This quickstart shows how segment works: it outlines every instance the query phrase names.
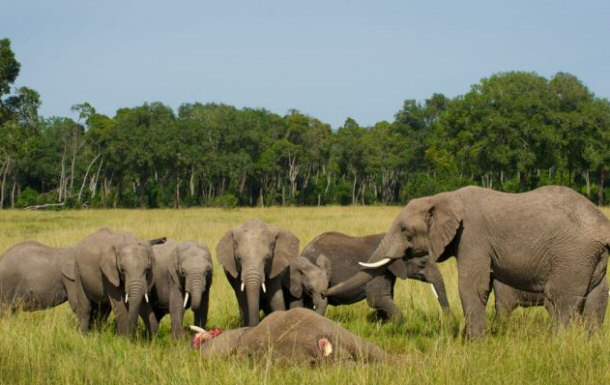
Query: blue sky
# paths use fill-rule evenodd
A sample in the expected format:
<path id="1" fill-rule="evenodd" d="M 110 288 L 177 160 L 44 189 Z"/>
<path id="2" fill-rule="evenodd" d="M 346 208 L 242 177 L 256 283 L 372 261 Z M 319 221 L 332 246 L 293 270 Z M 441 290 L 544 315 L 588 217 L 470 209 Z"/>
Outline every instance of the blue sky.
<path id="1" fill-rule="evenodd" d="M 382 120 L 392 120 L 405 98 L 423 101 L 437 91 L 451 97 L 466 93 L 471 85 L 496 72 L 516 70 L 534 71 L 547 78 L 560 71 L 573 73 L 599 97 L 610 97 L 610 1 L 560 1 L 540 0 L 498 1 L 398 1 L 318 0 L 186 1 L 92 0 L 62 1 L 0 0 L 0 37 L 9 37 L 22 69 L 16 85 L 34 88 L 42 95 L 42 115 L 73 116 L 69 108 L 74 104 L 88 101 L 100 112 L 113 116 L 118 108 L 136 106 L 146 102 L 160 101 L 174 108 L 189 102 L 221 102 L 241 107 L 262 107 L 282 115 L 292 107 L 338 127 L 348 116 L 367 126 Z"/>

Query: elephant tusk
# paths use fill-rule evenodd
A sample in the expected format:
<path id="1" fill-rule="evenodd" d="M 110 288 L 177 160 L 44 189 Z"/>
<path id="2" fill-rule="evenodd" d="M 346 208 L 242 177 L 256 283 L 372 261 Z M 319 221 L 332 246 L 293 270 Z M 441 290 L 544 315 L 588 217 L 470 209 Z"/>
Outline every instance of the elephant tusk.
<path id="1" fill-rule="evenodd" d="M 386 257 L 386 258 L 383 259 L 377 262 L 371 263 L 359 262 L 360 265 L 366 268 L 376 268 L 381 267 L 387 264 L 391 261 L 391 259 Z"/>
<path id="2" fill-rule="evenodd" d="M 436 290 L 435 289 L 434 285 L 430 284 L 432 285 L 430 286 L 433 293 L 438 300 L 438 294 Z"/>
<path id="3" fill-rule="evenodd" d="M 185 295 L 183 306 L 183 308 L 186 308 L 187 307 L 187 303 L 189 298 L 189 294 L 188 291 Z"/>
<path id="4" fill-rule="evenodd" d="M 125 296 L 125 302 L 127 305 L 129 298 L 129 293 L 126 293 Z"/>
<path id="5" fill-rule="evenodd" d="M 194 331 L 198 333 L 202 333 L 206 332 L 205 329 L 202 328 L 194 325 L 190 325 L 189 328 Z"/>
<path id="6" fill-rule="evenodd" d="M 149 298 L 147 293 L 145 293 L 144 296 L 146 303 L 149 303 Z"/>
<path id="7" fill-rule="evenodd" d="M 266 287 L 264 281 L 262 284 L 262 289 L 263 293 L 266 293 Z"/>
<path id="8" fill-rule="evenodd" d="M 240 291 L 241 289 L 241 292 L 243 292 L 245 288 L 245 284 L 242 280 Z"/>
<path id="9" fill-rule="evenodd" d="M 313 305 L 313 310 L 316 310 L 317 306 L 316 308 L 316 305 Z"/>

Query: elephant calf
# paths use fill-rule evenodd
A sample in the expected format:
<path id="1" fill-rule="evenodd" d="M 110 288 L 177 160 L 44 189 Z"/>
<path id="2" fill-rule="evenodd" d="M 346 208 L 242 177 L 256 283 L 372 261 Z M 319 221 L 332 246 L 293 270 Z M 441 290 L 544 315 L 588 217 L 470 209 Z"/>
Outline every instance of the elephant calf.
<path id="1" fill-rule="evenodd" d="M 522 307 L 541 306 L 545 305 L 545 300 L 544 293 L 538 293 L 519 290 L 505 284 L 495 279 L 492 284 L 495 298 L 495 304 L 496 316 L 501 320 L 506 321 L 509 317 L 511 312 L 518 307 Z M 603 324 L 605 316 L 605 311 L 608 303 L 609 289 L 605 278 L 601 283 L 601 289 L 590 294 L 585 300 L 583 314 L 588 318 L 595 322 L 592 326 L 599 326 Z M 553 309 L 548 308 L 550 301 L 547 304 L 547 309 L 552 316 Z"/>
<path id="2" fill-rule="evenodd" d="M 393 301 L 394 287 L 397 277 L 404 279 L 409 278 L 431 283 L 442 309 L 448 312 L 449 306 L 443 278 L 436 264 L 426 256 L 393 262 L 385 272 L 369 282 L 344 293 L 333 295 L 323 298 L 321 292 L 330 287 L 348 279 L 360 270 L 359 262 L 366 262 L 378 246 L 385 234 L 377 234 L 360 237 L 352 237 L 339 232 L 327 232 L 318 236 L 307 245 L 299 257 L 291 261 L 289 282 L 285 286 L 289 287 L 291 308 L 300 304 L 314 309 L 320 314 L 324 314 L 328 303 L 335 305 L 352 304 L 366 298 L 368 304 L 379 312 L 382 317 L 401 319 L 403 314 Z"/>
<path id="3" fill-rule="evenodd" d="M 259 360 L 269 358 L 275 362 L 288 363 L 313 363 L 331 360 L 381 361 L 389 356 L 385 351 L 348 331 L 334 322 L 308 309 L 302 308 L 290 309 L 292 310 L 274 312 L 263 320 L 255 327 L 245 327 L 220 333 L 216 330 L 210 332 L 200 331 L 193 340 L 193 347 L 199 349 L 203 356 L 225 356 L 234 354 L 238 356 L 247 356 Z"/>
<path id="4" fill-rule="evenodd" d="M 174 338 L 180 338 L 182 334 L 182 323 L 185 310 L 188 306 L 193 310 L 196 326 L 206 327 L 209 299 L 209 292 L 212 282 L 212 261 L 207 246 L 200 244 L 195 241 L 179 242 L 168 239 L 165 244 L 152 246 L 155 257 L 155 263 L 153 267 L 153 288 L 151 292 L 151 302 L 157 321 L 160 322 L 163 316 L 170 312 L 171 320 L 171 333 Z"/>
<path id="5" fill-rule="evenodd" d="M 75 296 L 74 275 L 74 268 L 75 248 L 53 248 L 37 242 L 24 242 L 16 245 L 5 252 L 0 262 L 0 302 L 13 311 L 21 306 L 23 310 L 32 311 L 44 309 L 56 306 Z"/>

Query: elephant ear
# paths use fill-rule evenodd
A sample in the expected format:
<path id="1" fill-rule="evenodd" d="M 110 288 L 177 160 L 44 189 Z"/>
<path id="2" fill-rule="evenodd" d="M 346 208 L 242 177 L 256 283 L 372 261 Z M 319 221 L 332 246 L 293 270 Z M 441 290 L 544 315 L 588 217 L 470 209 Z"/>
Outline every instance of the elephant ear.
<path id="1" fill-rule="evenodd" d="M 429 230 L 430 244 L 429 253 L 433 261 L 437 261 L 441 256 L 446 248 L 456 235 L 462 221 L 463 215 L 463 204 L 461 200 L 457 195 L 450 193 L 441 193 L 431 199 L 432 204 L 428 211 L 427 221 Z"/>
<path id="2" fill-rule="evenodd" d="M 299 251 L 299 239 L 294 234 L 287 230 L 269 225 L 270 228 L 276 235 L 274 251 L 272 258 L 271 270 L 269 277 L 274 278 L 287 268 L 291 259 L 297 256 Z"/>
<path id="3" fill-rule="evenodd" d="M 316 259 L 316 265 L 323 269 L 326 273 L 327 279 L 329 283 L 330 283 L 332 271 L 330 259 L 323 254 L 319 254 L 317 258 Z"/>
<path id="4" fill-rule="evenodd" d="M 395 276 L 401 279 L 407 279 L 409 276 L 408 270 L 407 263 L 408 262 L 403 259 L 398 259 L 388 265 L 388 270 Z"/>
<path id="5" fill-rule="evenodd" d="M 176 247 L 171 251 L 170 255 L 170 259 L 169 272 L 170 278 L 174 285 L 180 289 L 182 289 L 181 284 L 180 275 L 180 271 L 179 248 L 177 244 Z"/>
<path id="6" fill-rule="evenodd" d="M 101 264 L 101 269 L 104 275 L 112 285 L 116 287 L 120 286 L 120 281 L 119 272 L 117 268 L 117 251 L 114 244 L 109 251 L 105 252 L 102 257 Z"/>
<path id="7" fill-rule="evenodd" d="M 293 259 L 289 265 L 289 274 L 290 278 L 289 287 L 290 294 L 294 297 L 298 299 L 302 298 L 303 293 L 303 272 L 299 268 Z"/>
<path id="8" fill-rule="evenodd" d="M 237 278 L 238 274 L 235 258 L 234 238 L 233 233 L 233 229 L 231 229 L 222 237 L 217 246 L 216 251 L 218 260 L 225 270 L 227 272 L 234 278 Z"/>
<path id="9" fill-rule="evenodd" d="M 75 261 L 72 259 L 68 259 L 63 263 L 61 267 L 61 271 L 64 277 L 65 277 L 71 281 L 75 281 L 76 277 L 76 270 Z"/>

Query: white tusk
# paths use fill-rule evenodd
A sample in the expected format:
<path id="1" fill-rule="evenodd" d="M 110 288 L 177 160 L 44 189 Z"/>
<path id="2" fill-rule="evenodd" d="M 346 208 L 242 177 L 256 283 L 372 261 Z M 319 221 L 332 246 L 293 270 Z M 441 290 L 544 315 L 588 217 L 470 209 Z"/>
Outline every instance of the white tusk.
<path id="1" fill-rule="evenodd" d="M 313 310 L 316 310 L 317 306 L 316 308 L 316 305 L 313 305 Z"/>
<path id="2" fill-rule="evenodd" d="M 383 259 L 377 262 L 371 263 L 359 262 L 360 265 L 367 268 L 376 268 L 381 267 L 387 264 L 391 261 L 391 259 L 386 257 L 386 258 Z"/>
<path id="3" fill-rule="evenodd" d="M 127 305 L 129 298 L 129 293 L 126 293 L 125 296 L 125 302 Z"/>
<path id="4" fill-rule="evenodd" d="M 146 303 L 149 303 L 149 298 L 147 293 L 145 293 L 144 296 Z"/>
<path id="5" fill-rule="evenodd" d="M 245 284 L 242 280 L 241 287 L 240 291 L 241 290 L 243 292 L 245 288 Z"/>
<path id="6" fill-rule="evenodd" d="M 263 281 L 262 286 L 263 293 L 266 293 L 266 287 L 264 282 Z"/>
<path id="7" fill-rule="evenodd" d="M 202 328 L 194 325 L 190 325 L 189 328 L 193 331 L 200 333 L 202 332 L 206 332 L 205 329 Z"/>
<path id="8" fill-rule="evenodd" d="M 189 294 L 188 291 L 185 295 L 183 306 L 183 308 L 186 308 L 187 307 L 187 303 L 189 298 Z"/>
<path id="9" fill-rule="evenodd" d="M 434 285 L 431 284 L 430 286 L 433 293 L 438 300 L 438 295 L 436 289 L 435 291 Z"/>

